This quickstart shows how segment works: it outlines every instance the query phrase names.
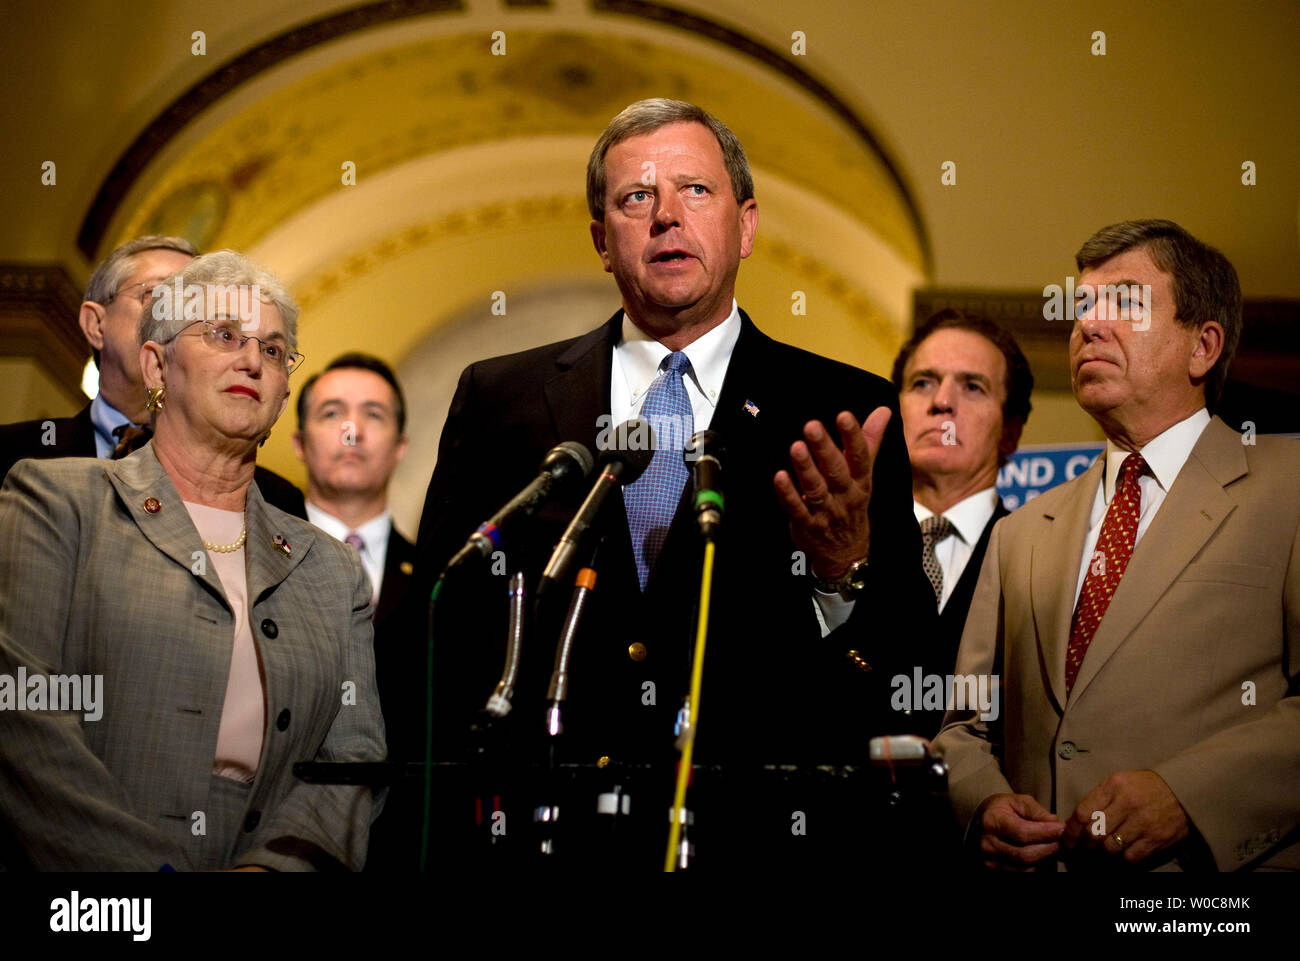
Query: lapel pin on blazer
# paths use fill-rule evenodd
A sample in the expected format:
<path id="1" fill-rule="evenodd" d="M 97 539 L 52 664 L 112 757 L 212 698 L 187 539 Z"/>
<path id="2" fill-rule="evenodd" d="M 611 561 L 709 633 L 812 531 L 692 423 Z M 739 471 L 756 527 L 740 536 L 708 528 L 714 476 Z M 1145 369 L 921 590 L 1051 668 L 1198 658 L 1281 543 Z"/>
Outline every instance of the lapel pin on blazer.
<path id="1" fill-rule="evenodd" d="M 399 565 L 400 572 L 405 575 L 411 575 L 413 572 L 413 563 L 409 561 L 402 561 Z"/>
<path id="2" fill-rule="evenodd" d="M 157 498 L 149 497 L 143 503 L 143 509 L 151 515 L 159 513 L 162 507 L 161 503 Z"/>
<path id="3" fill-rule="evenodd" d="M 752 417 L 757 417 L 759 413 L 759 407 L 751 400 L 747 399 L 744 404 L 744 410 L 748 412 Z"/>
<path id="4" fill-rule="evenodd" d="M 273 535 L 273 543 L 279 550 L 287 556 L 291 556 L 291 547 L 288 541 L 281 534 L 277 533 Z"/>

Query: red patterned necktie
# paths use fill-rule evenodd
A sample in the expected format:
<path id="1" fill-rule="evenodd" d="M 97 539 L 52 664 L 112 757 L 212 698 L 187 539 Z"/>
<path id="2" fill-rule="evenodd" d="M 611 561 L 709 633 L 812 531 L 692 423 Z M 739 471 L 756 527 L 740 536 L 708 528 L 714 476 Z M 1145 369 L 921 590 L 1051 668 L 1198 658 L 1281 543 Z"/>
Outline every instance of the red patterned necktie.
<path id="1" fill-rule="evenodd" d="M 1115 491 L 1106 513 L 1072 619 L 1066 658 L 1066 692 L 1068 697 L 1076 679 L 1083 659 L 1133 553 L 1140 514 L 1140 476 L 1147 471 L 1147 464 L 1140 454 L 1132 453 L 1121 464 Z"/>

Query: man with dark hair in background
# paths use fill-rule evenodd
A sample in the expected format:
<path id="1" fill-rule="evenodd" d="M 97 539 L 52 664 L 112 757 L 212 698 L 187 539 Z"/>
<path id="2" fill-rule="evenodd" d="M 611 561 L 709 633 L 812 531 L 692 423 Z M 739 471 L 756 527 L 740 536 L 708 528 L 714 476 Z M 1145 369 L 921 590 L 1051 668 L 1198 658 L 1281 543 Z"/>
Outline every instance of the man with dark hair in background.
<path id="1" fill-rule="evenodd" d="M 424 656 L 423 635 L 405 629 L 399 613 L 412 581 L 415 547 L 394 526 L 387 499 L 390 479 L 407 450 L 405 393 L 390 366 L 375 356 L 354 352 L 341 355 L 304 383 L 297 397 L 298 428 L 292 442 L 308 473 L 307 516 L 314 525 L 356 549 L 371 581 L 374 601 L 374 645 L 376 680 L 387 733 L 389 758 L 400 761 L 413 760 L 421 753 L 424 723 L 421 687 L 407 688 L 405 675 L 415 673 Z M 366 871 L 383 871 L 409 863 L 418 823 L 415 795 L 400 788 L 392 792 L 383 812 L 372 827 Z"/>
<path id="2" fill-rule="evenodd" d="M 1009 512 L 996 493 L 997 472 L 1015 450 L 1029 414 L 1033 379 L 1027 360 L 1011 333 L 984 317 L 946 309 L 929 318 L 902 347 L 893 365 L 892 381 L 899 392 L 901 412 L 912 471 L 913 508 L 921 529 L 924 569 L 934 589 L 943 646 L 940 659 L 950 673 L 993 525 Z"/>
<path id="3" fill-rule="evenodd" d="M 96 267 L 88 283 L 77 318 L 99 369 L 99 392 L 89 404 L 73 417 L 35 420 L 0 427 L 0 482 L 19 459 L 75 456 L 109 458 L 124 456 L 145 443 L 150 436 L 144 384 L 140 366 L 140 328 L 143 311 L 151 305 L 153 289 L 198 255 L 194 245 L 182 238 L 149 234 L 118 246 Z M 259 466 L 254 478 L 265 500 L 293 515 L 306 518 L 302 494 L 289 481 Z"/>
<path id="4" fill-rule="evenodd" d="M 357 550 L 371 582 L 375 604 L 376 660 L 380 694 L 385 695 L 384 671 L 392 666 L 387 646 L 402 641 L 386 630 L 391 616 L 399 608 L 413 573 L 414 547 L 394 526 L 388 504 L 388 485 L 395 469 L 405 455 L 408 442 L 405 434 L 406 414 L 404 395 L 391 367 L 377 357 L 350 352 L 338 357 L 304 383 L 297 397 L 298 428 L 292 438 L 295 452 L 308 468 L 307 517 L 313 524 Z M 405 726 L 387 712 L 398 709 L 395 698 L 385 703 L 386 723 L 400 737 Z"/>

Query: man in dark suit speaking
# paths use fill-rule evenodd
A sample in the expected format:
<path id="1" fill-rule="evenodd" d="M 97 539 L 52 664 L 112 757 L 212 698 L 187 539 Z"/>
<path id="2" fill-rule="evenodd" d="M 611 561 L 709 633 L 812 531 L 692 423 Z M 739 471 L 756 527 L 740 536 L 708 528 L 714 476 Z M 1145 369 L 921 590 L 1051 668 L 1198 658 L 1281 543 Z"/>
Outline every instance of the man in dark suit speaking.
<path id="1" fill-rule="evenodd" d="M 769 340 L 732 299 L 739 262 L 752 251 L 759 216 L 745 153 L 731 131 L 697 106 L 657 98 L 632 104 L 612 121 L 591 152 L 587 187 L 594 247 L 619 287 L 624 306 L 605 325 L 580 338 L 474 364 L 463 373 L 450 410 L 421 522 L 416 571 L 426 588 L 477 525 L 531 480 L 549 447 L 573 439 L 595 450 L 602 430 L 636 415 L 674 425 L 640 480 L 612 494 L 595 526 L 597 586 L 574 645 L 559 760 L 581 764 L 656 764 L 662 785 L 672 787 L 675 724 L 688 687 L 702 554 L 682 451 L 669 445 L 707 427 L 724 442 L 726 519 L 719 542 L 694 760 L 735 770 L 767 764 L 865 763 L 870 736 L 907 728 L 912 719 L 890 710 L 888 677 L 917 663 L 926 634 L 907 627 L 908 599 L 927 589 L 920 568 L 919 533 L 910 509 L 910 477 L 894 393 L 881 377 Z M 529 530 L 503 544 L 506 564 L 448 581 L 439 601 L 435 632 L 435 744 L 440 756 L 459 757 L 469 728 L 500 673 L 505 634 L 506 571 L 523 570 L 532 585 L 585 490 L 575 490 L 542 508 Z M 526 642 L 506 754 L 529 759 L 546 739 L 544 708 L 558 618 L 543 611 Z M 760 811 L 744 797 L 726 816 L 761 848 L 768 838 L 799 841 L 797 810 Z M 809 816 L 806 833 L 829 844 L 837 827 Z M 572 580 L 545 601 L 563 615 Z M 642 804 L 659 835 L 663 810 Z"/>

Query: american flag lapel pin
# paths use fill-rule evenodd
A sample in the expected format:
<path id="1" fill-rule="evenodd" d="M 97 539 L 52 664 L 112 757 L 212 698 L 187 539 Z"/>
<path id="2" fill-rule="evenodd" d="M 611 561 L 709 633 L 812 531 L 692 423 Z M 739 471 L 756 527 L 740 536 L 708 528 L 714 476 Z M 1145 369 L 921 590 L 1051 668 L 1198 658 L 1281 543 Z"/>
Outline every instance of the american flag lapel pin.
<path id="1" fill-rule="evenodd" d="M 744 404 L 744 410 L 748 412 L 752 417 L 757 417 L 759 413 L 759 407 L 751 400 L 747 399 Z"/>
<path id="2" fill-rule="evenodd" d="M 273 535 L 273 543 L 281 552 L 287 556 L 291 556 L 291 547 L 288 541 L 281 534 L 277 533 Z"/>

